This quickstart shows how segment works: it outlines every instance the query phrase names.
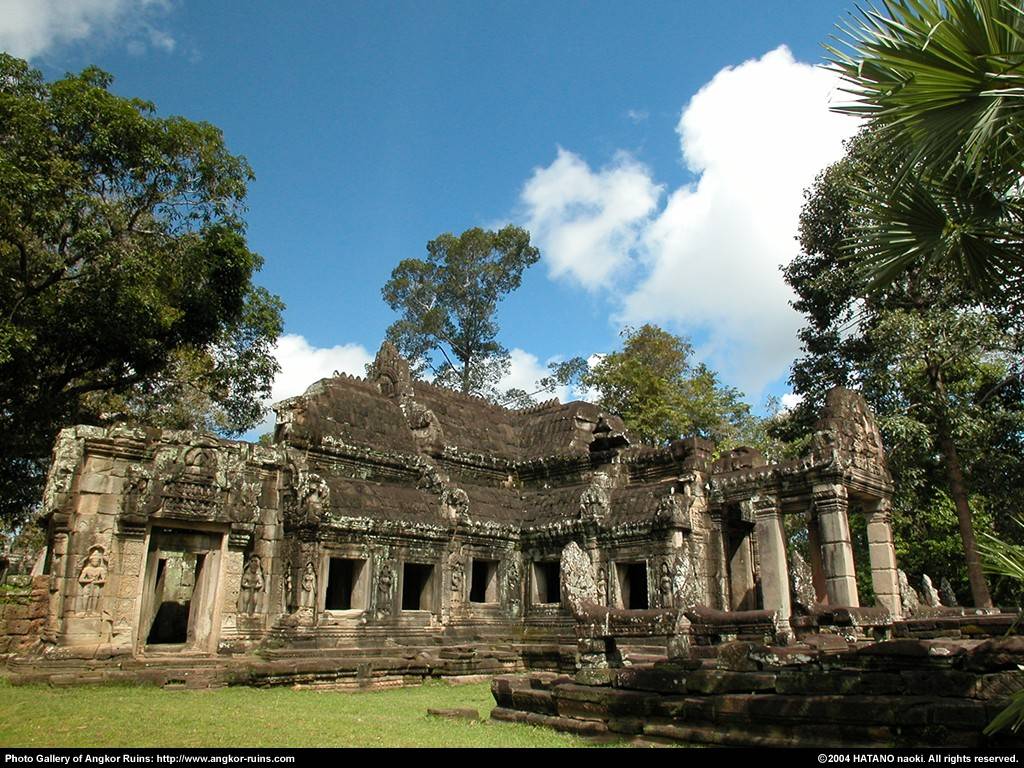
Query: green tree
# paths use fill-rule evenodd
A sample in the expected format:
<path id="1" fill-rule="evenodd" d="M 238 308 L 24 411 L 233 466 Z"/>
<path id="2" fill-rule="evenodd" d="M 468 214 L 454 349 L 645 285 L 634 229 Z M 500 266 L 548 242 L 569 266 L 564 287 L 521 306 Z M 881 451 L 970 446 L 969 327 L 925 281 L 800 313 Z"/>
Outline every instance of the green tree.
<path id="1" fill-rule="evenodd" d="M 800 223 L 801 254 L 785 269 L 786 278 L 799 296 L 793 306 L 806 314 L 808 323 L 800 333 L 806 355 L 794 364 L 790 383 L 805 399 L 777 433 L 790 439 L 809 430 L 826 391 L 834 385 L 860 388 L 878 415 L 898 493 L 894 526 L 909 561 L 929 566 L 933 573 L 947 562 L 948 547 L 935 547 L 928 557 L 921 553 L 944 520 L 957 520 L 971 594 L 977 606 L 992 605 L 980 565 L 974 534 L 975 509 L 990 520 L 990 509 L 1006 505 L 1019 508 L 1024 404 L 1015 366 L 1022 346 L 1018 315 L 988 310 L 958 286 L 921 267 L 912 269 L 880 291 L 864 298 L 845 261 L 850 233 L 871 222 L 876 210 L 864 202 L 865 184 L 883 188 L 892 178 L 886 171 L 886 150 L 865 133 L 850 145 L 847 158 L 826 170 L 809 192 Z"/>
<path id="2" fill-rule="evenodd" d="M 0 53 L 0 434 L 0 518 L 15 525 L 41 496 L 40 482 L 56 431 L 70 424 L 140 418 L 177 427 L 194 426 L 239 434 L 258 420 L 276 368 L 271 349 L 281 327 L 281 302 L 251 281 L 262 260 L 245 245 L 243 203 L 251 170 L 243 158 L 229 154 L 216 127 L 175 117 L 158 117 L 152 104 L 111 94 L 111 76 L 93 67 L 49 84 L 24 62 Z"/>
<path id="3" fill-rule="evenodd" d="M 669 333 L 649 323 L 637 329 L 627 328 L 622 331 L 623 345 L 621 350 L 603 356 L 591 369 L 580 357 L 552 367 L 553 377 L 546 383 L 566 383 L 575 377 L 582 386 L 596 389 L 599 393 L 599 404 L 623 417 L 633 435 L 645 443 L 657 445 L 681 437 L 695 435 L 709 439 L 727 448 L 746 442 L 756 434 L 758 423 L 738 390 L 722 385 L 713 371 L 703 364 L 692 364 L 693 348 L 687 340 Z"/>
<path id="4" fill-rule="evenodd" d="M 415 376 L 431 370 L 435 382 L 464 392 L 496 397 L 498 382 L 509 369 L 509 352 L 496 340 L 499 328 L 496 322 L 497 305 L 501 298 L 520 286 L 524 270 L 539 260 L 539 250 L 531 246 L 529 233 L 518 227 L 510 225 L 496 232 L 473 228 L 457 236 L 446 233 L 427 243 L 427 259 L 405 259 L 398 264 L 382 291 L 384 301 L 402 316 L 387 329 L 387 337 L 410 362 Z"/>
<path id="5" fill-rule="evenodd" d="M 1018 3 L 1007 0 L 883 0 L 884 13 L 870 7 L 842 28 L 836 47 L 830 48 L 833 69 L 842 75 L 855 102 L 835 109 L 866 117 L 875 136 L 901 164 L 890 185 L 870 188 L 866 199 L 874 214 L 857 225 L 855 245 L 865 273 L 875 287 L 890 284 L 909 268 L 933 266 L 961 279 L 978 296 L 997 296 L 1003 283 L 1024 273 L 1024 213 L 1020 193 L 1021 170 L 1024 165 L 1024 16 Z"/>

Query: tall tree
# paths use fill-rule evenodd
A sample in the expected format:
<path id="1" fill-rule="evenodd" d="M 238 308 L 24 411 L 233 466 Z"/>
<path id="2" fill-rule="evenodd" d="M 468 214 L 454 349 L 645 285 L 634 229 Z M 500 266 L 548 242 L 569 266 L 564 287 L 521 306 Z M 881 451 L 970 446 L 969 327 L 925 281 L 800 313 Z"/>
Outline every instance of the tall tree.
<path id="1" fill-rule="evenodd" d="M 685 436 L 701 436 L 727 447 L 747 442 L 756 435 L 758 421 L 751 413 L 738 390 L 722 385 L 713 371 L 704 364 L 694 364 L 692 360 L 693 349 L 688 341 L 651 324 L 637 328 L 627 328 L 622 331 L 623 345 L 621 350 L 604 356 L 591 368 L 579 358 L 555 366 L 549 384 L 577 378 L 583 386 L 599 391 L 599 404 L 621 415 L 634 435 L 646 443 L 659 444 Z"/>
<path id="2" fill-rule="evenodd" d="M 496 340 L 499 329 L 496 320 L 497 306 L 502 297 L 519 287 L 525 270 L 539 260 L 539 250 L 531 245 L 529 233 L 518 227 L 510 225 L 496 232 L 473 228 L 457 236 L 446 233 L 427 243 L 427 259 L 407 259 L 400 262 L 382 290 L 383 299 L 402 316 L 387 329 L 387 336 L 410 362 L 416 375 L 431 371 L 436 382 L 466 392 L 494 397 L 497 393 L 496 385 L 509 368 L 509 352 Z"/>
<path id="3" fill-rule="evenodd" d="M 869 201 L 875 215 L 859 224 L 855 234 L 864 271 L 876 288 L 891 283 L 909 268 L 934 265 L 965 283 L 977 296 L 997 296 L 1004 282 L 1024 274 L 1024 209 L 1019 191 L 1021 169 L 1024 165 L 1024 16 L 1019 3 L 1006 0 L 883 0 L 884 12 L 869 8 L 843 27 L 832 53 L 832 66 L 845 80 L 855 102 L 835 109 L 866 117 L 877 140 L 903 161 L 891 184 L 871 190 Z"/>
<path id="4" fill-rule="evenodd" d="M 800 333 L 806 355 L 794 364 L 791 383 L 804 400 L 782 433 L 788 439 L 809 428 L 813 414 L 829 388 L 837 385 L 858 387 L 875 409 L 889 449 L 890 465 L 897 480 L 897 529 L 922 522 L 923 509 L 939 509 L 947 497 L 956 513 L 971 592 L 976 606 L 992 605 L 975 545 L 973 506 L 1002 502 L 1021 503 L 1019 491 L 1014 487 L 1024 468 L 1018 460 L 1007 466 L 1006 457 L 1019 456 L 1024 406 L 1014 368 L 1022 345 L 1018 316 L 987 310 L 959 286 L 924 268 L 915 268 L 865 299 L 845 260 L 851 231 L 877 225 L 869 198 L 891 181 L 885 146 L 866 133 L 850 145 L 847 158 L 826 170 L 810 191 L 800 220 L 801 253 L 784 271 L 799 298 L 793 306 L 807 315 L 808 324 Z"/>
<path id="5" fill-rule="evenodd" d="M 216 127 L 175 117 L 158 117 L 152 104 L 111 94 L 111 76 L 93 67 L 49 84 L 24 62 L 0 53 L 0 434 L 0 519 L 15 524 L 41 495 L 41 478 L 55 433 L 63 426 L 139 416 L 176 426 L 216 427 L 235 434 L 258 422 L 277 365 L 270 351 L 281 326 L 279 300 L 251 282 L 262 260 L 246 246 L 243 202 L 252 172 L 243 158 L 229 154 Z M 182 410 L 175 401 L 185 387 L 194 394 L 193 407 Z"/>

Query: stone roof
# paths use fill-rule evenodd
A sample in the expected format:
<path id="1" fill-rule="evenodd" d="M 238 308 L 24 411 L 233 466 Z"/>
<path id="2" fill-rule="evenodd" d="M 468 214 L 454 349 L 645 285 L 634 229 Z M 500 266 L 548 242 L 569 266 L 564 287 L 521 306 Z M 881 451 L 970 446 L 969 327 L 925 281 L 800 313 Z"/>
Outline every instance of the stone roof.
<path id="1" fill-rule="evenodd" d="M 341 375 L 315 383 L 303 394 L 274 405 L 278 418 L 275 440 L 299 447 L 313 447 L 332 442 L 363 448 L 414 455 L 423 449 L 423 439 L 456 452 L 497 458 L 512 462 L 549 457 L 587 455 L 596 432 L 623 435 L 626 428 L 618 417 L 604 412 L 596 405 L 584 402 L 559 403 L 557 398 L 521 411 L 505 408 L 478 397 L 443 388 L 428 382 L 402 379 L 402 361 L 389 360 L 389 374 L 370 379 Z"/>

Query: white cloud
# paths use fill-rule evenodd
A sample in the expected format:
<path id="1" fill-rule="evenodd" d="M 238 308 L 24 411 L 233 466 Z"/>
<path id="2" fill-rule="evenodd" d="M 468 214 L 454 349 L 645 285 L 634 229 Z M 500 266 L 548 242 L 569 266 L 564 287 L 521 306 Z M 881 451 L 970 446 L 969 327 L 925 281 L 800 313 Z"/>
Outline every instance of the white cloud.
<path id="1" fill-rule="evenodd" d="M 552 277 L 568 276 L 588 289 L 598 289 L 629 264 L 628 254 L 636 243 L 639 228 L 656 208 L 662 189 L 652 181 L 649 171 L 626 153 L 620 153 L 610 165 L 595 172 L 577 155 L 560 148 L 556 159 L 549 167 L 536 169 L 520 194 L 529 230 L 535 243 L 539 245 Z"/>
<path id="2" fill-rule="evenodd" d="M 804 397 L 803 395 L 790 392 L 790 393 L 783 394 L 780 400 L 781 410 L 782 413 L 786 413 L 791 411 L 803 401 Z"/>
<path id="3" fill-rule="evenodd" d="M 508 372 L 498 385 L 499 392 L 514 388 L 522 390 L 529 394 L 533 395 L 537 389 L 537 382 L 542 378 L 551 374 L 546 363 L 542 363 L 537 356 L 518 348 L 513 348 L 510 352 L 510 367 Z M 534 395 L 534 399 L 539 401 L 557 397 L 564 403 L 570 398 L 570 392 L 568 387 L 557 387 L 554 393 L 541 393 Z"/>
<path id="4" fill-rule="evenodd" d="M 811 184 L 817 172 L 842 156 L 842 141 L 857 129 L 857 120 L 831 113 L 828 106 L 838 80 L 830 72 L 796 61 L 784 45 L 758 59 L 722 70 L 690 100 L 677 125 L 683 160 L 696 177 L 695 183 L 672 191 L 662 208 L 654 211 L 659 191 L 646 168 L 631 161 L 626 165 L 628 182 L 610 185 L 608 179 L 619 167 L 594 172 L 578 157 L 562 149 L 552 166 L 535 171 L 522 194 L 532 225 L 539 221 L 554 276 L 567 274 L 590 288 L 600 285 L 612 269 L 624 270 L 629 262 L 639 266 L 639 278 L 623 301 L 619 319 L 626 323 L 658 322 L 692 335 L 702 331 L 708 340 L 697 352 L 724 376 L 756 399 L 767 384 L 784 374 L 799 348 L 795 334 L 802 319 L 788 304 L 793 295 L 778 269 L 797 254 L 796 232 L 803 190 Z M 588 239 L 575 231 L 577 219 L 564 213 L 580 198 L 598 213 L 596 219 L 616 225 L 592 228 Z M 614 187 L 615 196 L 600 193 Z"/>
<path id="5" fill-rule="evenodd" d="M 337 372 L 358 376 L 365 376 L 365 366 L 375 357 L 360 345 L 352 343 L 326 348 L 312 346 L 302 335 L 284 334 L 278 338 L 274 354 L 281 368 L 274 381 L 270 400 L 266 403 L 267 407 L 282 400 L 303 394 L 309 386 L 321 379 L 331 377 Z M 247 440 L 255 440 L 261 435 L 273 431 L 276 415 L 269 409 L 263 421 L 242 437 Z"/>
<path id="6" fill-rule="evenodd" d="M 139 53 L 148 46 L 171 52 L 175 47 L 175 39 L 151 23 L 157 16 L 168 11 L 170 4 L 167 0 L 0 0 L 0 49 L 19 57 L 29 59 L 44 55 L 58 46 L 94 39 L 125 38 L 130 52 Z"/>
<path id="7" fill-rule="evenodd" d="M 336 372 L 365 377 L 365 367 L 375 357 L 360 345 L 351 343 L 327 348 L 314 347 L 302 335 L 284 334 L 278 340 L 274 354 L 282 369 L 275 379 L 272 391 L 272 403 L 301 394 L 311 385 L 321 379 L 333 376 Z"/>

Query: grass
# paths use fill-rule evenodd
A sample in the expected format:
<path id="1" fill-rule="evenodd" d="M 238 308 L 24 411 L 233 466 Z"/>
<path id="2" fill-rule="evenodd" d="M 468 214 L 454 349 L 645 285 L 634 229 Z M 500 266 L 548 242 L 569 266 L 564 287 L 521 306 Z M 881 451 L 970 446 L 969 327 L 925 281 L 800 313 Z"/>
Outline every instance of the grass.
<path id="1" fill-rule="evenodd" d="M 593 745 L 578 737 L 528 725 L 448 719 L 426 715 L 427 707 L 472 707 L 486 717 L 494 705 L 488 683 L 458 686 L 434 682 L 415 687 L 373 692 L 334 692 L 313 690 L 234 688 L 210 690 L 165 690 L 153 687 L 95 686 L 52 688 L 45 686 L 12 686 L 0 679 L 0 746 L 17 747 L 405 747 L 572 747 Z"/>

